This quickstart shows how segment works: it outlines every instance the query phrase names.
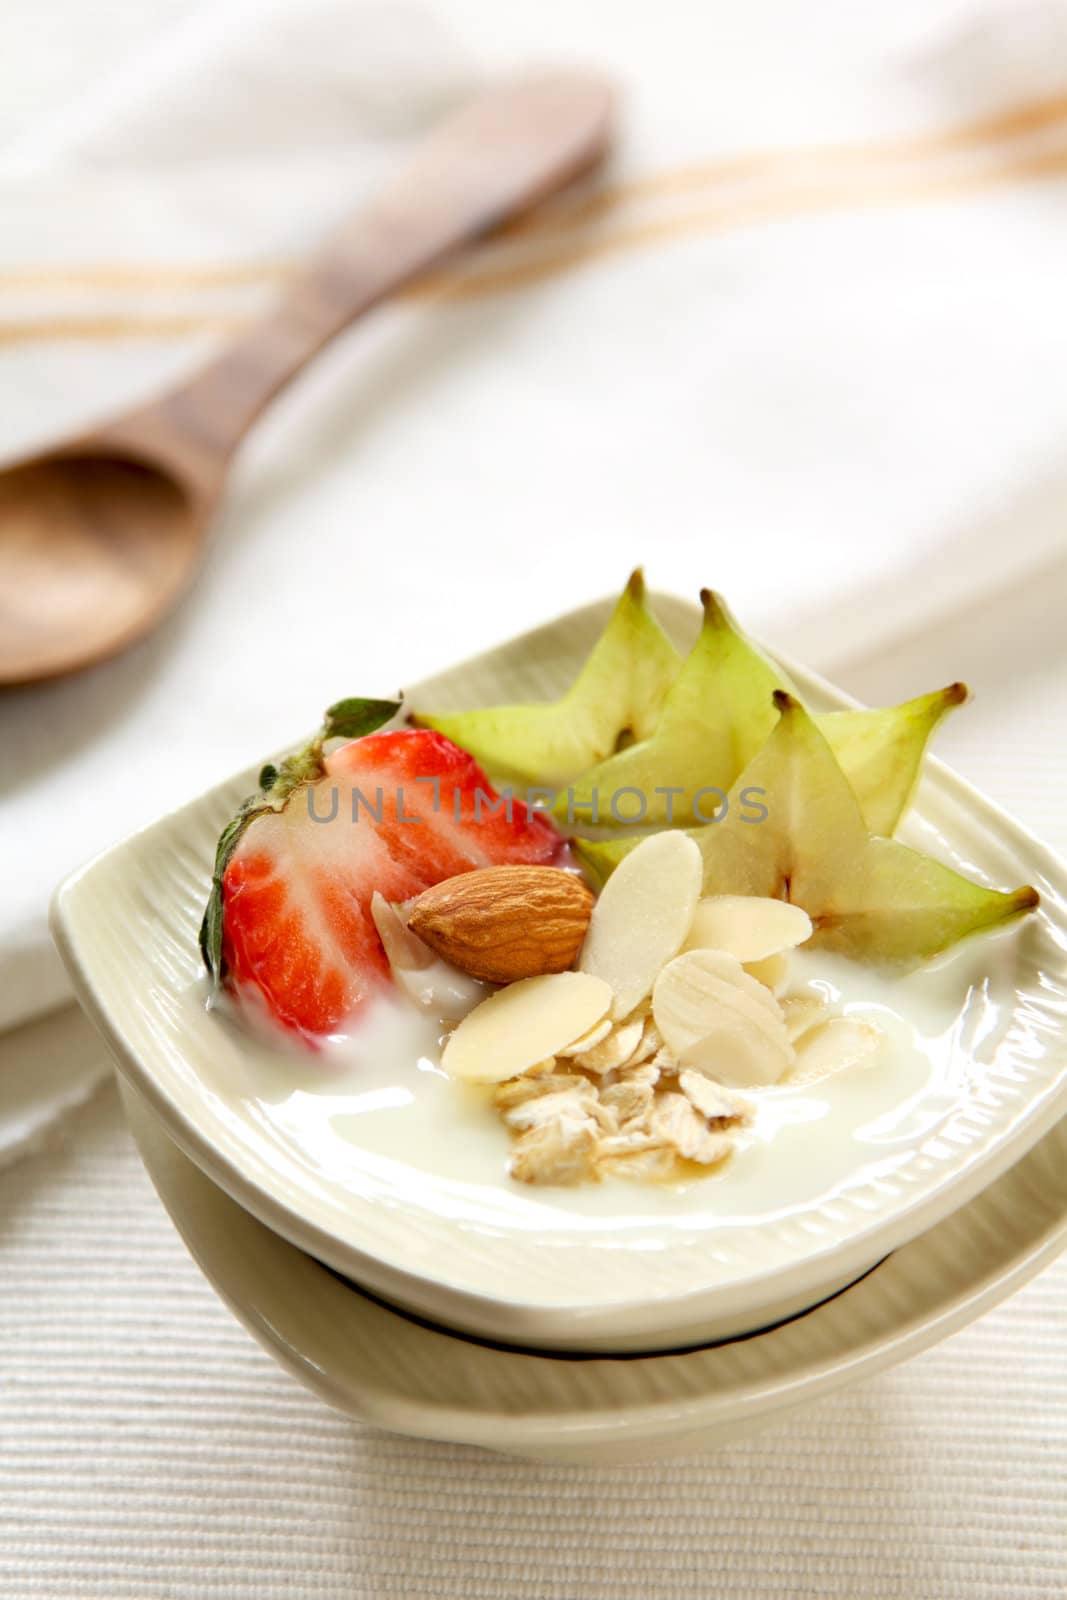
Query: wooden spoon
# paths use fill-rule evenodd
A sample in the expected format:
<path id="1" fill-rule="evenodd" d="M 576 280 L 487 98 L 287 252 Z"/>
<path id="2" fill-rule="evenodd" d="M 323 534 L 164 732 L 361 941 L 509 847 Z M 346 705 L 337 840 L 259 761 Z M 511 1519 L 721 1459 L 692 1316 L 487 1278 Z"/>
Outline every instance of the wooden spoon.
<path id="1" fill-rule="evenodd" d="M 172 607 L 199 565 L 205 531 L 238 442 L 273 397 L 340 329 L 426 268 L 567 183 L 593 165 L 607 149 L 611 124 L 611 92 L 599 81 L 568 75 L 554 75 L 485 94 L 466 105 L 430 136 L 414 163 L 392 187 L 341 231 L 294 280 L 278 305 L 201 370 L 171 392 L 75 439 L 0 472 L 0 683 L 22 682 L 70 672 L 113 654 L 144 635 Z"/>

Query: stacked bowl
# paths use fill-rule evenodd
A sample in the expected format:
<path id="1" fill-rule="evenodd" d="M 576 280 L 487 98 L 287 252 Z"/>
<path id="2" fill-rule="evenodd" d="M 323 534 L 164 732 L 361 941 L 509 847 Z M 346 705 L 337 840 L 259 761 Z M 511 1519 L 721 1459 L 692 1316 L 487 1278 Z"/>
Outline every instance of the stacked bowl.
<path id="1" fill-rule="evenodd" d="M 1043 846 L 942 766 L 928 763 L 906 837 L 947 862 L 993 881 L 1032 882 L 1042 904 L 978 969 L 920 1069 L 887 1078 L 880 1099 L 857 1116 L 856 1101 L 811 1088 L 779 1153 L 758 1138 L 717 1177 L 658 1194 L 619 1182 L 599 1186 L 595 1199 L 483 1181 L 425 1148 L 388 1153 L 361 1145 L 358 1087 L 266 1069 L 242 1030 L 206 1007 L 197 935 L 219 831 L 255 782 L 247 772 L 118 845 L 67 881 L 55 899 L 53 929 L 82 1001 L 115 1055 L 131 1127 L 162 1199 L 205 1274 L 248 1327 L 298 1377 L 340 1409 L 397 1431 L 552 1459 L 619 1459 L 704 1449 L 748 1431 L 934 1342 L 1007 1295 L 1067 1243 L 1067 878 Z M 426 704 L 552 698 L 570 683 L 611 609 L 610 601 L 575 612 L 411 691 Z M 663 595 L 655 603 L 665 630 L 684 648 L 700 623 L 695 607 Z M 852 703 L 792 664 L 787 670 L 809 706 L 830 711 Z"/>

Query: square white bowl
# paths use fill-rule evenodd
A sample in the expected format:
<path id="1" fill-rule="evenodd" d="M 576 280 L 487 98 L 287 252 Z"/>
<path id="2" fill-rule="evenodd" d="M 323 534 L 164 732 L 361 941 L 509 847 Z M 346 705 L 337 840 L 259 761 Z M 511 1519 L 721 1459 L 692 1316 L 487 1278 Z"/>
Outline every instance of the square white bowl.
<path id="1" fill-rule="evenodd" d="M 635 1185 L 603 1185 L 612 1198 L 592 1204 L 576 1190 L 530 1191 L 506 1177 L 503 1147 L 499 1183 L 473 1183 L 362 1149 L 355 1137 L 322 1139 L 300 1119 L 299 1105 L 315 1105 L 294 1060 L 290 1116 L 272 1114 L 288 1088 L 259 1081 L 252 1043 L 208 1009 L 197 938 L 218 833 L 256 780 L 253 768 L 105 852 L 62 884 L 53 907 L 53 931 L 80 998 L 106 1039 L 121 1073 L 145 1094 L 180 1147 L 233 1198 L 291 1242 L 397 1304 L 469 1333 L 517 1344 L 586 1351 L 628 1351 L 686 1345 L 768 1325 L 822 1299 L 963 1204 L 1015 1162 L 1067 1109 L 1067 873 L 1033 837 L 939 763 L 929 761 L 907 837 L 950 863 L 1001 886 L 1030 881 L 1042 892 L 1041 911 L 998 941 L 999 989 L 985 996 L 986 1013 L 996 1018 L 995 1042 L 955 1048 L 951 1075 L 917 1096 L 907 1139 L 873 1151 L 841 1123 L 844 1160 L 825 1182 L 795 1186 L 766 1158 L 757 1202 L 729 1176 L 701 1179 L 674 1202 L 647 1200 Z M 575 612 L 409 690 L 413 702 L 438 706 L 554 697 L 564 689 L 611 611 L 606 601 Z M 700 624 L 697 608 L 670 596 L 655 596 L 656 613 L 683 650 Z M 819 710 L 853 704 L 829 686 L 788 662 L 799 691 Z M 413 1064 L 397 1061 L 398 1081 Z"/>
<path id="2" fill-rule="evenodd" d="M 152 1182 L 195 1260 L 233 1313 L 286 1369 L 329 1404 L 359 1420 L 395 1431 L 553 1461 L 610 1464 L 706 1451 L 751 1434 L 837 1390 L 925 1350 L 1015 1292 L 1067 1246 L 1067 1122 L 1063 1121 L 982 1194 L 817 1308 L 759 1334 L 681 1353 L 596 1359 L 502 1349 L 447 1333 L 372 1300 L 272 1232 L 234 1203 L 179 1152 L 143 1099 L 127 1086 L 122 1092 L 126 1114 Z"/>

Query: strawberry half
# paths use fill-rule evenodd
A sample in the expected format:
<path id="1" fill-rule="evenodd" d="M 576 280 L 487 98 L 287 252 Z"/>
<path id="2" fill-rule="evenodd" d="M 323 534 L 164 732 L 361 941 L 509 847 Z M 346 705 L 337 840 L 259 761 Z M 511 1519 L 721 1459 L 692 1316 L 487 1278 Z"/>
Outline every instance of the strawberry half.
<path id="1" fill-rule="evenodd" d="M 221 901 L 221 936 L 217 974 L 239 991 L 246 985 L 259 992 L 272 1015 L 286 1027 L 311 1036 L 337 1032 L 389 978 L 388 963 L 369 910 L 374 891 L 399 902 L 452 875 L 485 865 L 553 862 L 564 846 L 552 823 L 520 802 L 502 802 L 473 758 L 445 736 L 429 730 L 403 729 L 367 734 L 323 756 L 319 741 L 317 778 L 298 778 L 279 804 L 251 804 L 217 878 Z"/>

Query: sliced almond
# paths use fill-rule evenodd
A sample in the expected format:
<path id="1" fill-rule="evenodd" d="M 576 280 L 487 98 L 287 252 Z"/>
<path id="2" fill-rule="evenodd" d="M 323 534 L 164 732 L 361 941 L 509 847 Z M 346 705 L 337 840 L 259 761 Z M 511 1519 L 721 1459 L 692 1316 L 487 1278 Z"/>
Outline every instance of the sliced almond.
<path id="1" fill-rule="evenodd" d="M 612 991 L 606 982 L 591 974 L 567 972 L 526 978 L 497 991 L 468 1014 L 449 1037 L 442 1055 L 442 1067 L 454 1077 L 495 1083 L 521 1074 L 548 1056 L 561 1053 L 606 1014 L 612 1002 Z"/>
<path id="2" fill-rule="evenodd" d="M 605 1074 L 616 1069 L 630 1058 L 641 1042 L 644 1026 L 643 1021 L 639 1019 L 633 1022 L 626 1022 L 618 1025 L 600 1042 L 582 1052 L 578 1060 L 583 1069 L 599 1074 Z"/>
<path id="3" fill-rule="evenodd" d="M 801 1036 L 796 1047 L 796 1065 L 790 1076 L 790 1082 L 811 1081 L 871 1057 L 882 1047 L 885 1037 L 883 1031 L 872 1022 L 846 1016 L 835 1016 L 816 1024 Z"/>
<path id="4" fill-rule="evenodd" d="M 629 1056 L 620 1064 L 620 1068 L 632 1068 L 652 1059 L 662 1047 L 662 1039 L 650 1013 L 644 1020 L 641 1035 L 635 1048 Z"/>
<path id="5" fill-rule="evenodd" d="M 724 1013 L 704 1037 L 686 1051 L 684 1065 L 701 1072 L 728 1086 L 742 1088 L 768 1085 L 778 1082 L 794 1063 L 793 1046 L 773 1044 L 758 1026 L 738 1012 Z"/>
<path id="6" fill-rule="evenodd" d="M 531 1065 L 525 1072 L 525 1077 L 544 1077 L 555 1074 L 557 1066 L 557 1058 L 553 1054 Z"/>
<path id="7" fill-rule="evenodd" d="M 751 1108 L 748 1103 L 705 1074 L 685 1068 L 678 1076 L 679 1088 L 700 1115 L 710 1123 L 722 1126 L 746 1120 L 751 1113 Z"/>
<path id="8" fill-rule="evenodd" d="M 667 965 L 659 975 L 653 993 L 653 1012 L 658 1029 L 680 1065 L 696 1068 L 723 1082 L 738 1085 L 775 1082 L 793 1062 L 793 1052 L 777 1002 L 765 987 L 746 973 L 737 959 L 722 952 L 702 949 L 685 952 Z"/>
<path id="9" fill-rule="evenodd" d="M 645 995 L 629 1013 L 621 1021 L 628 1021 L 643 1020 L 649 1016 L 651 1011 L 651 993 Z"/>
<path id="10" fill-rule="evenodd" d="M 784 953 L 779 953 L 755 962 L 744 962 L 744 970 L 770 990 L 773 994 L 778 995 L 788 980 L 789 969 L 788 956 Z"/>
<path id="11" fill-rule="evenodd" d="M 371 913 L 397 986 L 417 1005 L 445 1021 L 458 1020 L 471 1011 L 490 991 L 487 985 L 461 971 L 436 955 L 425 942 L 412 932 L 396 908 L 376 890 L 371 899 Z"/>
<path id="12" fill-rule="evenodd" d="M 661 967 L 679 952 L 690 928 L 702 881 L 702 859 L 696 843 L 684 833 L 667 831 L 648 837 L 623 859 L 612 874 L 596 902 L 579 959 L 580 971 L 603 979 L 614 992 L 612 1015 L 617 1019 L 625 1018 L 651 990 Z"/>
<path id="13" fill-rule="evenodd" d="M 697 904 L 686 943 L 686 949 L 708 949 L 721 950 L 733 955 L 742 963 L 756 962 L 804 943 L 812 934 L 812 922 L 804 910 L 785 901 L 764 897 L 724 894 L 704 898 Z"/>
<path id="14" fill-rule="evenodd" d="M 731 1153 L 733 1145 L 729 1137 L 717 1131 L 710 1130 L 704 1117 L 698 1113 L 684 1093 L 669 1092 L 659 1096 L 654 1106 L 650 1123 L 652 1137 L 670 1146 L 686 1159 L 709 1165 L 718 1162 Z"/>
<path id="15" fill-rule="evenodd" d="M 777 1037 L 784 1026 L 780 1008 L 773 993 L 757 979 L 753 978 L 735 958 L 722 951 L 702 950 L 689 953 L 678 959 L 685 963 L 692 982 L 698 978 L 701 991 L 710 999 L 717 999 L 720 1005 L 740 1011 Z"/>
<path id="16" fill-rule="evenodd" d="M 568 1047 L 568 1055 L 572 1058 L 577 1057 L 597 1045 L 612 1032 L 613 1024 L 611 1017 L 607 1015 L 593 1027 L 583 1034 Z"/>
<path id="17" fill-rule="evenodd" d="M 510 1168 L 511 1176 L 521 1182 L 550 1185 L 572 1185 L 598 1177 L 594 1159 L 598 1143 L 595 1124 L 591 1118 L 564 1116 L 552 1120 L 523 1134 L 514 1144 Z"/>
<path id="18" fill-rule="evenodd" d="M 375 890 L 371 899 L 371 914 L 394 975 L 401 971 L 417 971 L 430 967 L 437 958 L 434 952 L 408 928 L 406 923 L 394 905 L 387 901 L 379 891 Z"/>
<path id="19" fill-rule="evenodd" d="M 790 1040 L 795 1043 L 810 1029 L 826 1017 L 827 1003 L 822 997 L 801 995 L 788 995 L 780 998 L 779 1003 Z"/>

